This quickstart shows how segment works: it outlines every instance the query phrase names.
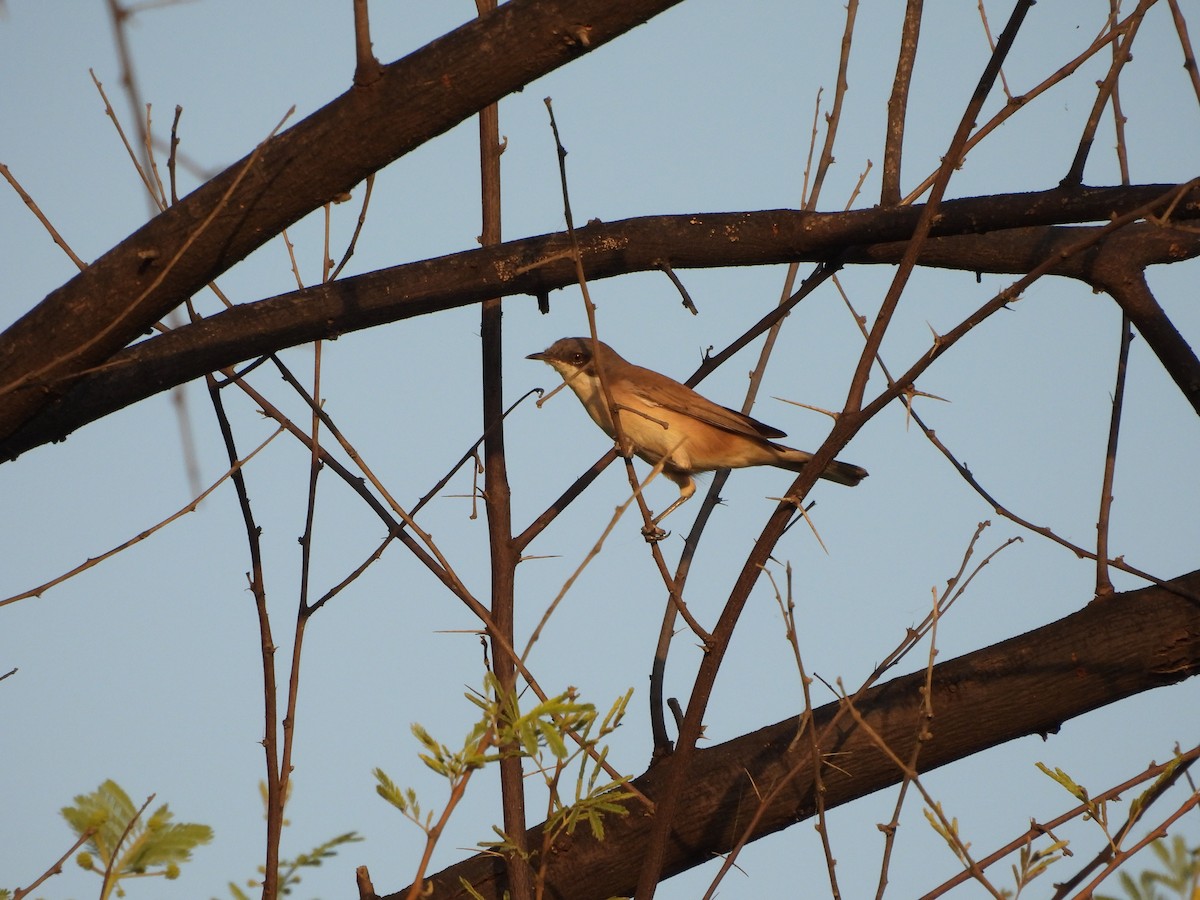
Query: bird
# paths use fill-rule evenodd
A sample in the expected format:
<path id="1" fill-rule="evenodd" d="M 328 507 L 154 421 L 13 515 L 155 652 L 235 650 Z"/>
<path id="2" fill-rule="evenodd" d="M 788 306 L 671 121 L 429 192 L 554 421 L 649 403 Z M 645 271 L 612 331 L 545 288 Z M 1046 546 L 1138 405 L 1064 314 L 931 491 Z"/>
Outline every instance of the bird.
<path id="1" fill-rule="evenodd" d="M 628 362 L 605 343 L 584 336 L 559 339 L 544 351 L 529 354 L 526 358 L 550 364 L 577 396 L 591 418 L 610 438 L 616 439 L 610 408 L 601 385 L 601 374 L 619 414 L 620 425 L 627 447 L 621 448 L 624 456 L 632 453 L 652 465 L 662 464 L 662 474 L 678 486 L 681 496 L 651 522 L 654 526 L 695 494 L 694 474 L 716 470 L 766 465 L 799 473 L 812 458 L 812 454 L 774 442 L 787 434 L 755 419 L 711 401 L 685 385 L 661 373 Z M 857 465 L 836 460 L 828 464 L 818 477 L 853 487 L 869 474 Z"/>

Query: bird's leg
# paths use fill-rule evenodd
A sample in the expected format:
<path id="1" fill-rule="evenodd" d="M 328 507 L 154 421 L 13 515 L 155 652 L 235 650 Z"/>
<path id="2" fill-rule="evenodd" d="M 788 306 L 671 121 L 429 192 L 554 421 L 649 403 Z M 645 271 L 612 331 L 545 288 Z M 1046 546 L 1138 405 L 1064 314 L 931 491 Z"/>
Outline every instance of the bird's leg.
<path id="1" fill-rule="evenodd" d="M 643 528 L 642 532 L 647 541 L 652 543 L 663 540 L 669 533 L 658 527 L 659 523 L 668 515 L 692 497 L 696 490 L 694 481 L 690 476 L 683 473 L 672 473 L 664 470 L 663 474 L 669 479 L 678 485 L 680 489 L 680 497 L 662 512 L 652 519 L 650 526 Z"/>
<path id="2" fill-rule="evenodd" d="M 655 518 L 653 518 L 651 524 L 656 526 L 659 522 L 689 499 L 690 499 L 692 491 L 685 494 L 681 492 L 680 497 Z"/>

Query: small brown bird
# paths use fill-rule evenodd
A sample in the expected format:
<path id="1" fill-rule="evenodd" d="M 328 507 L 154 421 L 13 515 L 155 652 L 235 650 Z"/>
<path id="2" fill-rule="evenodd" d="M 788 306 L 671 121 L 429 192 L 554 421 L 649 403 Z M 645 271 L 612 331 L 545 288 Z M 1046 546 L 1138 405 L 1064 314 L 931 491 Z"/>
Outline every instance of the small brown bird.
<path id="1" fill-rule="evenodd" d="M 623 433 L 634 454 L 653 465 L 664 459 L 663 474 L 680 488 L 680 498 L 653 520 L 655 525 L 695 493 L 693 474 L 721 469 L 768 465 L 799 473 L 813 455 L 775 443 L 772 439 L 784 437 L 785 433 L 731 409 L 713 403 L 690 388 L 657 372 L 629 363 L 604 343 L 578 337 L 560 339 L 547 349 L 526 358 L 546 362 L 560 374 L 598 426 L 615 440 L 614 426 L 597 371 L 601 372 L 618 412 Z M 819 476 L 846 486 L 857 485 L 868 473 L 857 465 L 833 460 Z"/>

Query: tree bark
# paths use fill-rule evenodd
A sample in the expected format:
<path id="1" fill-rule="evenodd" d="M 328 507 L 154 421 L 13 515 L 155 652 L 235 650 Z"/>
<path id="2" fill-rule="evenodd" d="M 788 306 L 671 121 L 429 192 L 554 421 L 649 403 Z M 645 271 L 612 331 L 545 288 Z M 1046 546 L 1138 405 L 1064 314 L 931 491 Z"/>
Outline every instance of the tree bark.
<path id="1" fill-rule="evenodd" d="M 41 444 L 64 439 L 72 430 L 147 397 L 216 370 L 290 346 L 502 296 L 541 295 L 576 282 L 565 233 L 530 238 L 386 269 L 246 304 L 148 340 L 113 355 L 102 369 L 82 376 L 33 419 L 0 442 L 0 460 L 8 460 Z M 896 263 L 920 213 L 919 207 L 807 214 L 792 210 L 647 217 L 590 225 L 577 231 L 590 280 L 659 268 L 663 259 L 676 268 L 752 265 L 837 258 L 847 263 Z M 1063 223 L 1103 220 L 1168 193 L 1170 185 L 1145 185 L 969 198 L 943 202 L 934 235 L 922 252 L 920 264 L 973 271 L 1022 273 L 1083 237 L 1090 229 L 1053 227 Z M 1106 251 L 1129 267 L 1174 262 L 1200 255 L 1200 235 L 1183 229 L 1137 224 L 1112 235 L 1090 252 L 1063 260 L 1056 273 L 1093 283 L 1093 272 Z M 21 394 L 0 394 L 0 419 Z M 9 338 L 0 335 L 0 359 Z M 32 361 L 33 371 L 53 357 Z"/>
<path id="2" fill-rule="evenodd" d="M 934 667 L 932 685 L 933 718 L 920 751 L 918 771 L 928 771 L 1025 735 L 1052 735 L 1068 720 L 1144 691 L 1185 680 L 1200 671 L 1200 570 L 1169 581 L 1180 594 L 1155 586 L 1096 601 L 1060 621 Z M 665 875 L 677 874 L 728 851 L 741 837 L 741 826 L 758 810 L 759 799 L 781 783 L 782 788 L 757 824 L 754 840 L 810 818 L 814 813 L 813 782 L 808 739 L 794 743 L 798 720 L 793 718 L 696 752 L 667 851 Z M 546 865 L 546 897 L 577 900 L 629 895 L 635 885 L 652 818 L 638 802 L 629 801 L 627 817 L 608 816 L 605 840 L 596 840 L 584 827 L 559 841 Z M 838 702 L 819 708 L 814 715 L 822 752 L 837 759 L 822 770 L 827 810 L 900 782 L 901 772 Z M 908 759 L 925 723 L 922 713 L 924 670 L 894 679 L 863 694 L 854 708 L 900 759 Z M 468 898 L 460 878 L 485 898 L 501 898 L 505 887 L 503 868 L 493 856 L 480 854 L 428 878 L 432 898 Z M 638 789 L 653 800 L 672 761 L 668 758 L 633 781 Z M 529 846 L 540 846 L 540 825 L 530 831 Z M 397 900 L 406 891 L 384 896 L 383 900 Z"/>

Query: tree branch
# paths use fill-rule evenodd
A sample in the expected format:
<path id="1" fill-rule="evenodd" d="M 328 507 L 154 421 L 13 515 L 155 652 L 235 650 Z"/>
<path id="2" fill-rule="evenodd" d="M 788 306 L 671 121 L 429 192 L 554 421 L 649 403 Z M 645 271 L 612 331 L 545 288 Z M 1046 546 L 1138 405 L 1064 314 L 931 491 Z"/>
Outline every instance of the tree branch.
<path id="1" fill-rule="evenodd" d="M 62 380 L 103 362 L 196 291 L 303 216 L 349 190 L 370 175 L 502 97 L 633 28 L 680 0 L 513 0 L 495 12 L 472 21 L 381 70 L 379 79 L 348 91 L 284 133 L 273 138 L 153 220 L 42 301 L 0 337 L 0 436 L 7 436 L 66 386 Z"/>
<path id="2" fill-rule="evenodd" d="M 897 206 L 900 201 L 900 178 L 903 141 L 909 92 L 918 44 L 923 11 L 923 0 L 908 0 L 901 36 L 895 77 L 888 105 L 887 129 L 884 152 L 881 193 L 881 203 L 886 206 Z"/>
<path id="3" fill-rule="evenodd" d="M 934 718 L 932 736 L 921 746 L 922 773 L 1016 738 L 1037 734 L 1047 737 L 1071 719 L 1141 692 L 1178 682 L 1200 672 L 1200 605 L 1161 588 L 1151 587 L 1096 601 L 1060 621 L 934 667 L 931 693 Z M 800 770 L 762 817 L 754 839 L 785 829 L 814 815 L 813 776 L 807 741 L 795 742 L 796 720 L 791 718 L 718 745 L 696 751 L 668 844 L 664 874 L 677 874 L 730 849 L 761 797 L 799 764 Z M 653 821 L 631 805 L 629 817 L 608 817 L 602 842 L 579 830 L 573 837 L 560 839 L 547 863 L 545 897 L 578 900 L 630 895 Z M 822 768 L 826 808 L 841 805 L 899 782 L 903 775 L 864 731 L 845 715 L 819 743 L 836 764 Z M 866 692 L 854 705 L 865 721 L 901 759 L 910 756 L 915 736 L 912 723 L 923 701 L 924 669 Z M 427 879 L 436 898 L 466 898 L 460 877 L 484 898 L 499 898 L 505 888 L 502 863 L 482 853 Z M 656 800 L 672 763 L 668 759 L 632 782 L 646 796 Z M 824 730 L 840 711 L 837 702 L 816 709 L 812 727 Z M 1169 582 L 1185 592 L 1200 592 L 1199 570 Z M 529 836 L 530 846 L 540 846 L 540 825 Z"/>
<path id="4" fill-rule="evenodd" d="M 1129 318 L 1171 376 L 1193 409 L 1200 415 L 1200 363 L 1191 347 L 1159 304 L 1145 279 L 1144 272 L 1133 265 L 1114 257 L 1108 257 L 1103 271 L 1096 274 L 1095 285 L 1110 294 Z"/>
<path id="5" fill-rule="evenodd" d="M 377 271 L 239 306 L 120 351 L 104 365 L 77 377 L 45 411 L 0 443 L 0 459 L 7 460 L 34 447 L 62 439 L 77 428 L 146 397 L 214 371 L 287 347 L 502 296 L 535 295 L 576 283 L 567 236 L 559 232 Z M 758 265 L 839 257 L 846 262 L 894 264 L 902 255 L 921 206 L 832 213 L 804 213 L 792 210 L 646 217 L 590 225 L 577 231 L 591 280 L 657 268 L 659 259 L 670 258 L 674 268 Z M 923 265 L 989 272 L 1024 272 L 1085 235 L 1083 229 L 1037 227 L 1067 222 L 1103 221 L 1163 195 L 1170 185 L 1144 185 L 969 198 L 943 202 L 932 234 L 943 236 L 927 243 L 918 261 Z M 1112 256 L 1141 267 L 1200 256 L 1200 234 L 1140 224 L 1109 237 L 1094 250 L 1061 262 L 1054 272 L 1097 284 L 1096 265 L 1103 248 L 1112 247 Z M 1196 216 L 1198 191 L 1175 209 L 1176 217 Z M 0 395 L 0 421 L 16 395 Z"/>

